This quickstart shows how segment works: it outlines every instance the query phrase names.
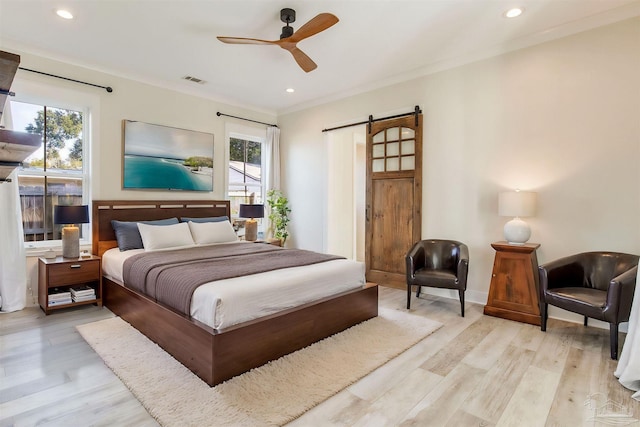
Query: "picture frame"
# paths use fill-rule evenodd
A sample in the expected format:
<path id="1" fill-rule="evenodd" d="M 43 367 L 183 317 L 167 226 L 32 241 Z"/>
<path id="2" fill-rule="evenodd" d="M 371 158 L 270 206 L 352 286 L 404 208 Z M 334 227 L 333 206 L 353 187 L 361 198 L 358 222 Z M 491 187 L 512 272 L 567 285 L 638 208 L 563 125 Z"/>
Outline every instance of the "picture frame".
<path id="1" fill-rule="evenodd" d="M 122 123 L 123 156 L 122 167 L 122 189 L 127 190 L 164 190 L 213 192 L 213 184 L 214 134 L 124 119 Z"/>

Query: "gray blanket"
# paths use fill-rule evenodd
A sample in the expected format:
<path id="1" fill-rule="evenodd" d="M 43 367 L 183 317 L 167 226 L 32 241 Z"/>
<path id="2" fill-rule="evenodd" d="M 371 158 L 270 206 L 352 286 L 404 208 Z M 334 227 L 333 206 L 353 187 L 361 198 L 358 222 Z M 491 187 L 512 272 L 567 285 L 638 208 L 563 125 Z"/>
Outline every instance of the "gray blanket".
<path id="1" fill-rule="evenodd" d="M 185 249 L 143 253 L 128 258 L 123 264 L 123 277 L 125 285 L 189 316 L 192 294 L 198 286 L 212 281 L 248 275 L 291 267 L 309 265 L 344 257 L 322 254 L 305 250 L 285 249 L 267 244 L 222 244 L 211 246 L 196 247 Z"/>

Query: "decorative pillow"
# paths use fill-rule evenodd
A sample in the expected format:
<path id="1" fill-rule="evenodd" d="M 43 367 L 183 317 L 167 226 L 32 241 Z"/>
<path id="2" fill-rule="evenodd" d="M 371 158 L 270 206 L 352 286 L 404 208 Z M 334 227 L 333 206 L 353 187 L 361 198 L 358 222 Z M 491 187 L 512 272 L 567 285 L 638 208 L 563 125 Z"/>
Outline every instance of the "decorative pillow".
<path id="1" fill-rule="evenodd" d="M 139 249 L 143 248 L 143 243 L 138 229 L 137 222 L 129 222 L 113 220 L 111 222 L 120 251 L 124 251 L 134 249 Z M 159 225 L 168 225 L 180 223 L 176 217 L 161 220 L 149 221 L 141 221 L 146 224 Z"/>
<path id="2" fill-rule="evenodd" d="M 191 221 L 188 224 L 192 237 L 196 244 L 209 244 L 234 242 L 238 240 L 238 238 L 230 222 L 228 221 L 199 223 Z"/>
<path id="3" fill-rule="evenodd" d="M 226 216 L 220 216 L 218 217 L 205 217 L 199 218 L 193 217 L 182 217 L 181 216 L 180 221 L 185 223 L 190 222 L 199 223 L 212 222 L 216 222 L 229 221 L 229 218 Z"/>
<path id="4" fill-rule="evenodd" d="M 175 249 L 185 247 L 193 246 L 194 242 L 187 223 L 181 223 L 170 225 L 151 225 L 142 223 L 138 223 L 138 227 L 145 251 L 152 251 L 164 249 Z"/>

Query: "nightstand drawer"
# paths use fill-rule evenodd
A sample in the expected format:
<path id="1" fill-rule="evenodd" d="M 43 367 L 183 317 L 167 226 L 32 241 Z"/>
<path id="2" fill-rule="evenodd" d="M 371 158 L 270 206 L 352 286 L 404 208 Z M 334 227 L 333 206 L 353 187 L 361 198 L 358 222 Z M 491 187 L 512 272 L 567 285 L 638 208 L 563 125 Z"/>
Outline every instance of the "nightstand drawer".
<path id="1" fill-rule="evenodd" d="M 94 261 L 82 261 L 48 265 L 48 287 L 53 287 L 57 286 L 83 283 L 91 281 L 99 280 L 100 276 L 100 263 L 98 259 Z"/>

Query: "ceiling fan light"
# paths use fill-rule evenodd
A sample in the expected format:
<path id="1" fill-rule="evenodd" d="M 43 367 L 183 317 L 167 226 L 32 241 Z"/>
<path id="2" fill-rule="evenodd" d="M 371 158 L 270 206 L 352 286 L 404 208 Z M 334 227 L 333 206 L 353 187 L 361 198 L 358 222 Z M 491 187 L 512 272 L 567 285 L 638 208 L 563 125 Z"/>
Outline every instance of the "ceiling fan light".
<path id="1" fill-rule="evenodd" d="M 291 88 L 287 88 L 286 91 L 288 93 L 294 93 L 295 91 L 295 89 Z"/>
<path id="2" fill-rule="evenodd" d="M 504 16 L 508 18 L 514 18 L 520 16 L 524 11 L 524 9 L 522 8 L 511 8 L 504 13 Z"/>
<path id="3" fill-rule="evenodd" d="M 292 36 L 294 31 L 293 27 L 291 27 L 287 25 L 287 26 L 282 27 L 282 32 L 280 36 L 280 40 L 281 39 L 287 38 Z"/>

